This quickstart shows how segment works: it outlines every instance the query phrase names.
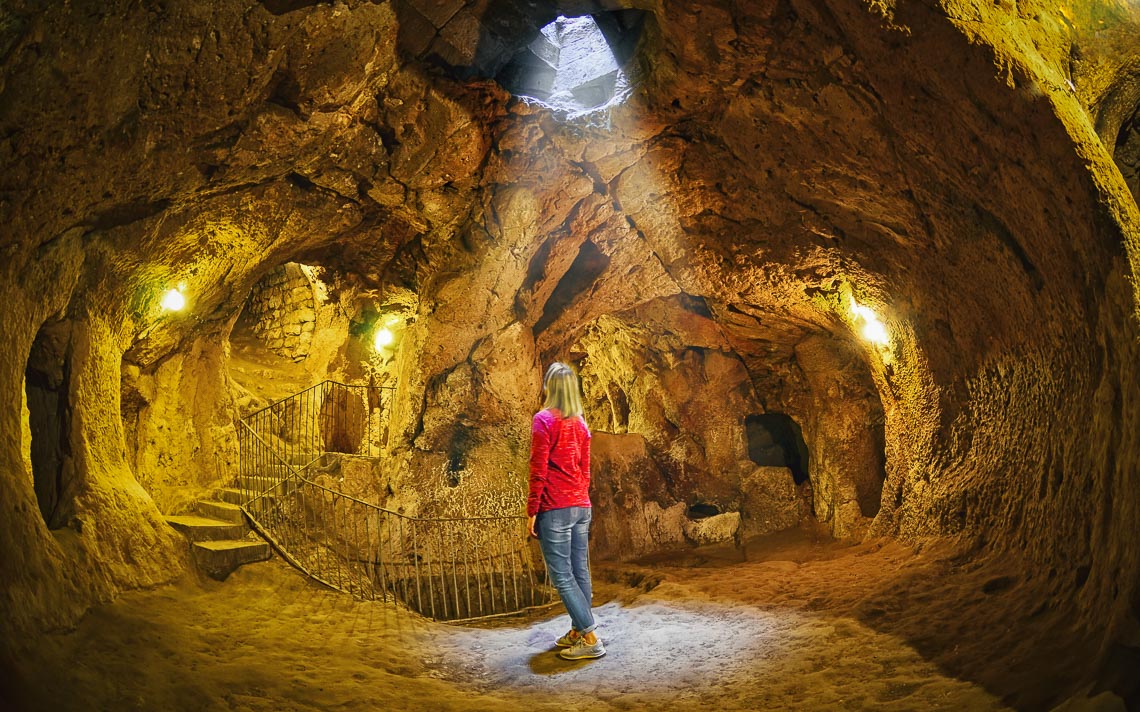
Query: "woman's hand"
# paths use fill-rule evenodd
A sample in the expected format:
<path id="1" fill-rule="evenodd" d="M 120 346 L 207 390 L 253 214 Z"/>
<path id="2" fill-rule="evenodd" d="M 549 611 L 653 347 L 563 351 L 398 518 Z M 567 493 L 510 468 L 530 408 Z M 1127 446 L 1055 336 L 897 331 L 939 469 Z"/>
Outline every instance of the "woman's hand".
<path id="1" fill-rule="evenodd" d="M 530 536 L 537 539 L 538 535 L 535 528 L 536 524 L 536 515 L 528 516 L 528 531 Z"/>

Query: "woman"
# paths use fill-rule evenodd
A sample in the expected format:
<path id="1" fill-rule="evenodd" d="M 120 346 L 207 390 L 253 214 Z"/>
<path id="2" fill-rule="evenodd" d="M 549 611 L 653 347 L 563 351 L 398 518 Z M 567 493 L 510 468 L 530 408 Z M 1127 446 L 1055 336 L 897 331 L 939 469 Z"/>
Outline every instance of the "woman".
<path id="1" fill-rule="evenodd" d="M 570 616 L 572 629 L 556 641 L 562 658 L 570 660 L 598 658 L 606 654 L 605 648 L 595 632 L 596 626 L 591 609 L 592 591 L 588 557 L 588 538 L 591 520 L 591 504 L 588 493 L 590 478 L 590 434 L 584 419 L 577 377 L 568 365 L 556 362 L 549 367 L 544 378 L 545 404 L 533 418 L 529 492 L 527 509 L 530 534 L 539 539 L 549 576 Z"/>

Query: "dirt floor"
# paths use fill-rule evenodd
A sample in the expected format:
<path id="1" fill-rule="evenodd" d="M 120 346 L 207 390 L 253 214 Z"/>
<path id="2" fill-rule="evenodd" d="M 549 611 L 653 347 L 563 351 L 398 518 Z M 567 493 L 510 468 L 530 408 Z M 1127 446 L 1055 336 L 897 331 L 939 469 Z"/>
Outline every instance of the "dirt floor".
<path id="1" fill-rule="evenodd" d="M 472 626 L 434 624 L 388 604 L 357 601 L 314 584 L 279 560 L 244 567 L 223 583 L 189 577 L 175 585 L 128 594 L 91 612 L 74 631 L 46 636 L 25 646 L 9 688 L 15 708 L 65 710 L 411 710 L 574 709 L 590 700 L 590 710 L 691 709 L 744 710 L 822 709 L 969 710 L 1005 709 L 1001 696 L 1020 707 L 1036 708 L 1046 703 L 1040 680 L 1056 680 L 1042 661 L 1058 653 L 1038 647 L 1036 656 L 1000 643 L 1010 637 L 984 632 L 1020 624 L 1019 578 L 992 575 L 997 561 L 973 567 L 947 555 L 892 543 L 843 547 L 812 532 L 796 531 L 735 548 L 703 549 L 633 565 L 597 565 L 596 613 L 609 655 L 597 661 L 569 663 L 556 657 L 553 642 L 569 625 L 560 609 Z"/>

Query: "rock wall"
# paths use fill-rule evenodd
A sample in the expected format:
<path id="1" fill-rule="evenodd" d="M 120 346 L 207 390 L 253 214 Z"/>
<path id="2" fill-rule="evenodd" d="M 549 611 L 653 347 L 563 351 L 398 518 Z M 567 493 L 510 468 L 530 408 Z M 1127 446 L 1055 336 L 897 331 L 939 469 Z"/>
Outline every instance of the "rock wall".
<path id="1" fill-rule="evenodd" d="M 745 445 L 744 417 L 758 408 L 746 370 L 739 360 L 707 344 L 691 344 L 649 326 L 630 326 L 612 317 L 604 317 L 593 324 L 574 348 L 585 353 L 580 374 L 588 404 L 587 419 L 596 429 L 644 435 L 665 474 L 669 496 L 688 505 L 706 501 L 730 509 L 739 491 L 740 477 L 751 468 Z"/>
<path id="2" fill-rule="evenodd" d="M 645 438 L 636 434 L 617 435 L 595 431 L 591 441 L 592 499 L 596 501 L 591 529 L 591 556 L 601 560 L 609 559 L 628 560 L 650 553 L 683 547 L 688 544 L 683 531 L 687 507 L 685 503 L 669 496 L 664 474 L 651 455 Z"/>
<path id="3" fill-rule="evenodd" d="M 829 523 L 834 536 L 844 538 L 861 537 L 880 510 L 885 472 L 884 425 L 882 406 L 870 378 L 870 373 L 849 346 L 823 335 L 814 335 L 795 345 L 795 360 L 809 386 L 806 402 L 795 404 L 805 421 L 804 437 L 813 456 L 809 462 L 814 510 L 818 520 Z"/>
<path id="4" fill-rule="evenodd" d="M 314 286 L 311 278 L 303 266 L 296 263 L 287 263 L 270 271 L 253 287 L 245 307 L 245 311 L 237 326 L 243 326 L 242 321 L 247 320 L 250 330 L 269 350 L 299 362 L 308 356 L 317 319 L 317 306 Z"/>
<path id="5" fill-rule="evenodd" d="M 164 514 L 174 514 L 192 510 L 195 503 L 209 494 L 213 488 L 228 484 L 237 471 L 238 447 L 234 423 L 238 413 L 231 395 L 232 387 L 226 371 L 226 342 L 217 336 L 196 338 L 185 353 L 175 353 L 152 369 L 145 369 L 128 361 L 123 365 L 121 410 L 126 438 L 126 455 L 135 478 Z"/>
<path id="6" fill-rule="evenodd" d="M 43 249 L 33 269 L 20 271 L 8 263 L 0 289 L 13 346 L 0 360 L 0 399 L 4 401 L 0 474 L 8 515 L 2 518 L 4 556 L 0 558 L 0 600 L 6 644 L 3 657 L 32 641 L 36 631 L 71 625 L 93 602 L 114 597 L 122 590 L 161 583 L 180 573 L 185 564 L 184 543 L 166 526 L 150 498 L 135 481 L 125 460 L 124 431 L 118 410 L 120 361 L 127 339 L 119 323 L 106 321 L 95 308 L 68 309 L 67 305 L 82 278 L 84 259 L 81 240 L 76 232 Z M 30 361 L 35 337 L 44 323 L 58 324 L 65 313 L 67 324 L 59 386 L 67 414 L 61 430 L 63 460 L 51 516 L 45 519 L 37 499 L 38 480 L 58 473 L 36 471 L 30 440 L 34 440 L 25 379 L 26 370 L 43 366 Z"/>

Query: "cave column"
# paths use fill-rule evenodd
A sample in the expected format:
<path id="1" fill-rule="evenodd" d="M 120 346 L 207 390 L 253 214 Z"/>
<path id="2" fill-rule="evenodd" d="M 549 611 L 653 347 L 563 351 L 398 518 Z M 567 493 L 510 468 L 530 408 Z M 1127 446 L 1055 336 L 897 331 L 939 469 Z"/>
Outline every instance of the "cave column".
<path id="1" fill-rule="evenodd" d="M 71 408 L 71 431 L 69 436 L 75 471 L 74 483 L 64 488 L 61 498 L 76 521 L 71 526 L 98 551 L 97 559 L 116 571 L 111 576 L 134 584 L 149 585 L 167 580 L 181 569 L 179 539 L 163 520 L 154 502 L 139 484 L 128 465 L 120 404 L 121 363 L 124 351 L 123 336 L 117 329 L 123 320 L 106 318 L 103 314 L 88 310 L 84 317 L 73 322 L 69 358 L 70 383 L 68 397 Z"/>
<path id="2" fill-rule="evenodd" d="M 7 348 L 0 357 L 0 501 L 5 509 L 0 518 L 0 611 L 0 638 L 17 641 L 48 626 L 71 622 L 85 609 L 88 602 L 75 595 L 74 577 L 62 573 L 67 569 L 63 547 L 49 530 L 41 514 L 34 489 L 33 473 L 25 456 L 31 445 L 22 441 L 32 435 L 24 422 L 25 378 L 29 354 L 40 326 L 67 307 L 83 261 L 79 231 L 73 231 L 40 249 L 33 267 L 16 258 L 9 261 L 0 277 L 0 302 L 4 309 Z"/>
<path id="3" fill-rule="evenodd" d="M 812 454 L 809 469 L 816 515 L 839 538 L 860 537 L 880 510 L 884 467 L 883 424 L 880 400 L 875 388 L 881 385 L 872 362 L 870 377 L 863 359 L 842 341 L 827 336 L 815 335 L 801 341 L 795 348 L 796 359 L 810 387 L 813 406 L 809 409 L 812 414 L 805 424 L 805 438 Z"/>

